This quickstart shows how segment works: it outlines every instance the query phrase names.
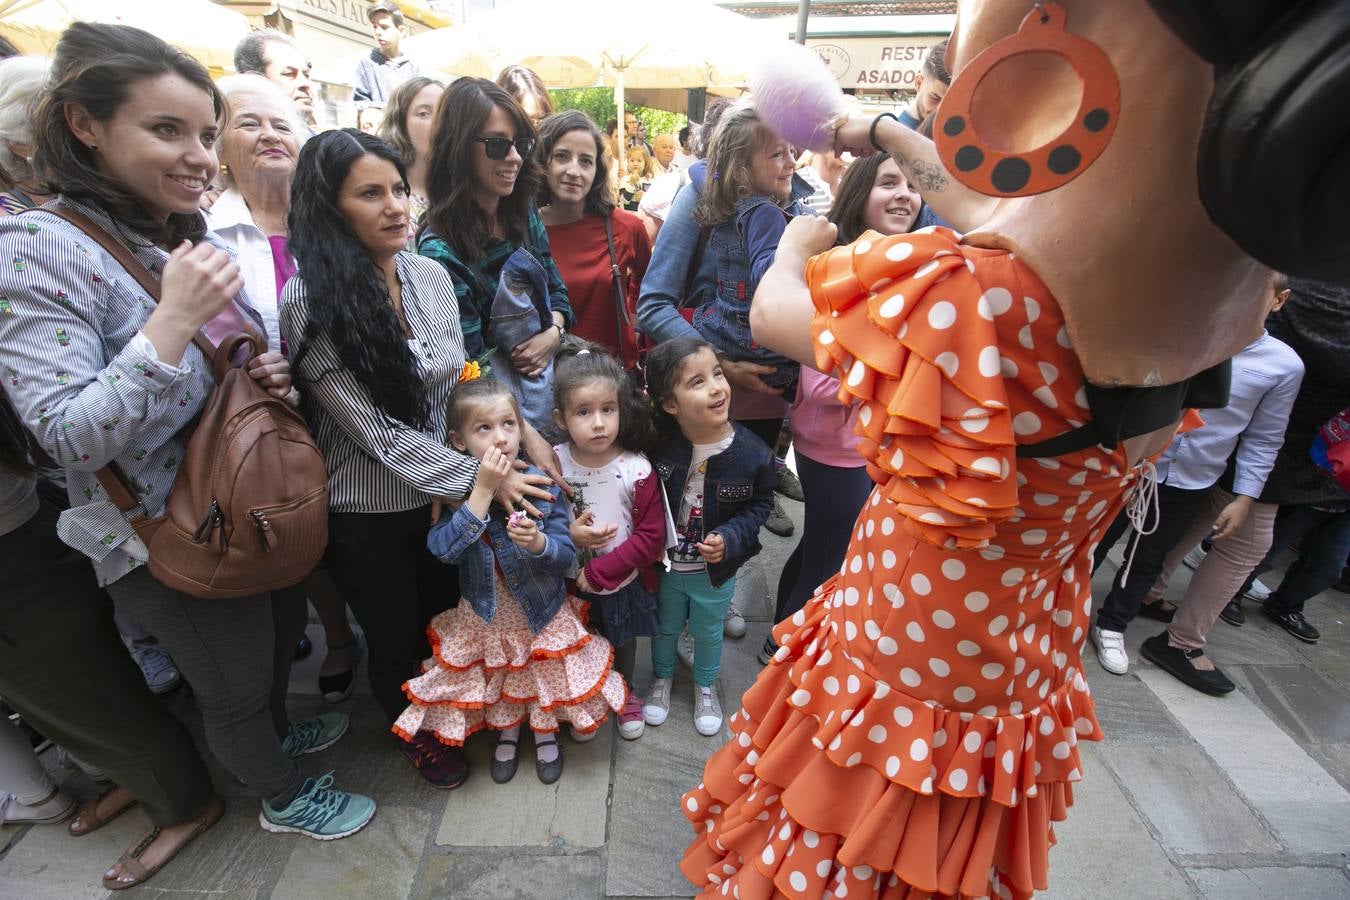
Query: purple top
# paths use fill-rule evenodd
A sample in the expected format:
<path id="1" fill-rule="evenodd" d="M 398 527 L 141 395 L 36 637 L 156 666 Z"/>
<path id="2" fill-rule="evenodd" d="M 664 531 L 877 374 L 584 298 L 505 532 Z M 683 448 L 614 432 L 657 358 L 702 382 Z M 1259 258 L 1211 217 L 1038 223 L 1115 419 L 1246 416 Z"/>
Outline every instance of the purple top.
<path id="1" fill-rule="evenodd" d="M 280 297 L 286 283 L 292 275 L 296 274 L 297 268 L 288 250 L 288 241 L 286 236 L 274 235 L 267 238 L 271 247 L 276 283 L 277 296 Z"/>

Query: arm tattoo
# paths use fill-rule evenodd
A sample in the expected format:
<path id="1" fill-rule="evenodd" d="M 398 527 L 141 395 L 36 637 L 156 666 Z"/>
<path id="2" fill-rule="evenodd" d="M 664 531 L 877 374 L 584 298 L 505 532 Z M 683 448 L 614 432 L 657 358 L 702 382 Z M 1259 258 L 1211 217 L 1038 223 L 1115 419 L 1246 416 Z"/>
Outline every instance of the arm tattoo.
<path id="1" fill-rule="evenodd" d="M 909 172 L 909 179 L 913 186 L 923 194 L 940 192 L 948 186 L 949 180 L 940 165 L 917 160 L 906 161 Z"/>

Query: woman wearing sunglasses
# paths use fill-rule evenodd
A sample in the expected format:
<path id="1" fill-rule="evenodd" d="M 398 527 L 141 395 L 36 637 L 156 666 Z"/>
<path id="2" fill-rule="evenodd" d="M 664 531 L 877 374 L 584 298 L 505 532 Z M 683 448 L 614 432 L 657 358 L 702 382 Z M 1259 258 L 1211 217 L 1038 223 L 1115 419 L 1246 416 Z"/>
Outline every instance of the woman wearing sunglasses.
<path id="1" fill-rule="evenodd" d="M 506 367 L 531 380 L 545 374 L 573 316 L 565 285 L 550 253 L 547 233 L 533 203 L 544 178 L 532 154 L 536 131 L 519 105 L 507 92 L 489 80 L 464 77 L 452 82 L 438 105 L 432 131 L 427 188 L 428 211 L 417 244 L 419 253 L 444 265 L 455 285 L 467 359 L 475 359 L 497 344 L 492 333 L 491 315 L 503 268 L 523 248 L 541 265 L 547 281 L 547 318 L 541 308 L 539 327 L 532 335 L 506 349 L 510 358 L 494 357 L 493 366 L 501 375 Z M 526 445 L 526 453 L 536 460 L 542 457 L 536 449 Z"/>

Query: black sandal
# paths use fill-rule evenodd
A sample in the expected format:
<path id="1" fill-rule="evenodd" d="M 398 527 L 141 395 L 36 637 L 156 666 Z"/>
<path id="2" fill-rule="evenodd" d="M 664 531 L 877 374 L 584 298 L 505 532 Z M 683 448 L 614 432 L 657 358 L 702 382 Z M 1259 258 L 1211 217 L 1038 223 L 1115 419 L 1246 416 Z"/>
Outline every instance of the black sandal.
<path id="1" fill-rule="evenodd" d="M 495 750 L 490 765 L 490 774 L 495 783 L 504 784 L 510 781 L 516 773 L 518 764 L 518 739 L 499 737 L 497 741 L 498 746 L 505 744 L 516 749 L 508 760 L 499 760 L 496 755 Z"/>
<path id="2" fill-rule="evenodd" d="M 342 651 L 355 646 L 355 657 L 350 668 L 332 675 L 318 675 L 318 681 L 320 691 L 326 701 L 332 703 L 339 703 L 349 698 L 354 689 L 356 670 L 360 662 L 365 643 L 354 633 L 350 640 L 337 645 L 327 644 L 328 652 Z"/>
<path id="3" fill-rule="evenodd" d="M 541 740 L 536 735 L 536 766 L 537 774 L 541 782 L 545 784 L 552 784 L 560 779 L 564 764 L 562 749 L 555 736 L 551 734 L 547 740 Z M 551 762 L 545 762 L 538 758 L 538 749 L 551 745 L 556 746 L 558 756 Z"/>

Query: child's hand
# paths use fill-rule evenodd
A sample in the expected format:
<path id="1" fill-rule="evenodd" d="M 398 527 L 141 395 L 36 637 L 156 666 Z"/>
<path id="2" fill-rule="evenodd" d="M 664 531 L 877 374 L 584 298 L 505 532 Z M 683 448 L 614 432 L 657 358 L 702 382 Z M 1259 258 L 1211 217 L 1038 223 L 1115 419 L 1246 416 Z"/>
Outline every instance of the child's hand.
<path id="1" fill-rule="evenodd" d="M 575 580 L 578 590 L 587 593 L 595 593 L 595 589 L 590 583 L 586 577 L 584 568 L 578 572 Z"/>
<path id="2" fill-rule="evenodd" d="M 480 463 L 477 479 L 477 484 L 485 490 L 495 493 L 512 469 L 512 461 L 495 446 L 487 449 Z"/>
<path id="3" fill-rule="evenodd" d="M 617 534 L 617 524 L 595 523 L 593 512 L 588 509 L 575 519 L 569 526 L 569 531 L 575 546 L 579 549 L 601 549 Z"/>
<path id="4" fill-rule="evenodd" d="M 705 541 L 699 543 L 695 546 L 706 563 L 713 564 L 722 562 L 725 557 L 725 542 L 720 534 L 713 532 L 706 537 Z"/>
<path id="5" fill-rule="evenodd" d="M 514 513 L 507 524 L 508 536 L 515 545 L 537 555 L 547 546 L 545 536 L 539 531 L 535 521 L 527 516 L 518 517 Z"/>

